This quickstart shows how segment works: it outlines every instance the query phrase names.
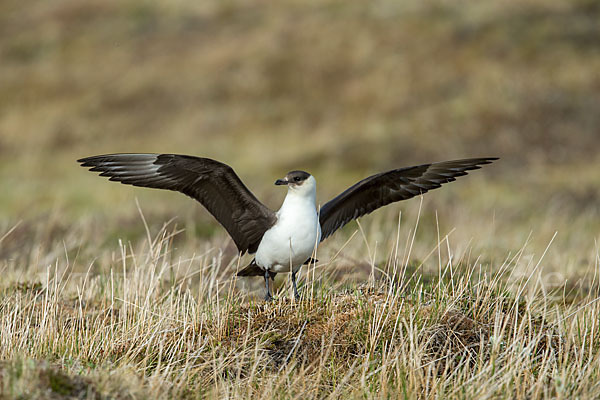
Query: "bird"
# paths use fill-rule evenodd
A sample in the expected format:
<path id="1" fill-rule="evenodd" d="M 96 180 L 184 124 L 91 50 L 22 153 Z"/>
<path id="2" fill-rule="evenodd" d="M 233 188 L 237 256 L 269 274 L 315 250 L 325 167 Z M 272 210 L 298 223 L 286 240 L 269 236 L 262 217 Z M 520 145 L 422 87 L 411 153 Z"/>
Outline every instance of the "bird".
<path id="1" fill-rule="evenodd" d="M 178 191 L 200 202 L 226 230 L 234 242 L 240 255 L 247 253 L 256 255 L 249 265 L 237 272 L 237 276 L 263 276 L 265 285 L 265 301 L 273 300 L 270 283 L 278 273 L 291 273 L 294 296 L 299 299 L 296 276 L 302 266 L 315 261 L 312 257 L 320 243 L 349 222 L 389 204 L 421 195 L 498 159 L 498 157 L 473 158 L 431 163 L 394 169 L 372 175 L 354 184 L 318 208 L 316 200 L 316 180 L 310 173 L 299 170 L 290 171 L 283 178 L 275 180 L 275 185 L 287 187 L 287 194 L 279 210 L 275 212 L 259 201 L 240 179 L 231 166 L 214 159 L 178 154 L 119 153 L 93 156 L 79 159 L 80 165 L 110 180 L 129 185 Z"/>

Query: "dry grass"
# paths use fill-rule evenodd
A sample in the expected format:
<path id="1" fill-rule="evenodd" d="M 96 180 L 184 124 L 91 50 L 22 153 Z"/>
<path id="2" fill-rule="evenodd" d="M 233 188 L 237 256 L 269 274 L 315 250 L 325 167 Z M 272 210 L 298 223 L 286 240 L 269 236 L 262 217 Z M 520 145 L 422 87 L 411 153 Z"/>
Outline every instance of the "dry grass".
<path id="1" fill-rule="evenodd" d="M 308 270 L 303 279 L 304 298 L 298 302 L 289 300 L 287 287 L 280 289 L 274 304 L 253 300 L 232 276 L 240 261 L 234 257 L 224 266 L 224 254 L 183 260 L 172 255 L 175 233 L 168 225 L 137 251 L 123 244 L 112 259 L 91 264 L 86 274 L 75 273 L 77 262 L 60 255 L 38 281 L 31 279 L 39 272 L 22 273 L 18 283 L 9 278 L 2 286 L 0 309 L 0 358 L 6 360 L 0 367 L 0 385 L 4 397 L 55 398 L 206 397 L 237 398 L 409 397 L 592 398 L 600 395 L 598 370 L 600 336 L 597 316 L 600 308 L 597 276 L 586 280 L 592 287 L 566 304 L 567 295 L 558 295 L 544 283 L 539 268 L 545 253 L 528 260 L 526 248 L 495 265 L 468 259 L 468 253 L 453 259 L 446 252 L 454 252 L 447 236 L 432 246 L 433 260 L 408 264 L 413 248 L 411 235 L 393 240 L 384 264 L 372 266 L 373 284 L 354 285 L 314 271 L 343 268 L 335 257 Z M 107 271 L 99 274 L 89 273 L 96 263 L 106 263 Z M 512 271 L 529 270 L 529 276 L 514 278 Z M 597 270 L 600 257 L 597 252 L 593 267 Z M 438 267 L 437 273 L 424 272 Z"/>

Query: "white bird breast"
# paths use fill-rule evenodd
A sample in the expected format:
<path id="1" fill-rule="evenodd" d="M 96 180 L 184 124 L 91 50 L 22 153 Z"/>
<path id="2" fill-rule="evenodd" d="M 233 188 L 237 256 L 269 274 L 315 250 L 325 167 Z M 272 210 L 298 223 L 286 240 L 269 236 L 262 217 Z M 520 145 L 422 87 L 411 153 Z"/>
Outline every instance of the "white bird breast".
<path id="1" fill-rule="evenodd" d="M 321 230 L 315 204 L 315 186 L 313 182 L 304 182 L 311 185 L 301 190 L 290 188 L 281 208 L 277 214 L 278 219 L 276 224 L 265 233 L 257 250 L 255 260 L 259 266 L 273 272 L 290 272 L 290 265 L 295 272 L 311 257 L 320 240 Z M 315 180 L 311 176 L 309 179 Z"/>

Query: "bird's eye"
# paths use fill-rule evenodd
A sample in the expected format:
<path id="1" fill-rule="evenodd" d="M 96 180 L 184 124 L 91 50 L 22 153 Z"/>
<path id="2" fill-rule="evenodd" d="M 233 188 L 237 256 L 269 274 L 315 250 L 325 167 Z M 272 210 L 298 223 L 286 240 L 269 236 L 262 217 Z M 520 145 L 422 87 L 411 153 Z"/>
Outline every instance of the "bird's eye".
<path id="1" fill-rule="evenodd" d="M 294 177 L 294 181 L 297 182 L 298 182 L 302 179 L 299 177 Z"/>

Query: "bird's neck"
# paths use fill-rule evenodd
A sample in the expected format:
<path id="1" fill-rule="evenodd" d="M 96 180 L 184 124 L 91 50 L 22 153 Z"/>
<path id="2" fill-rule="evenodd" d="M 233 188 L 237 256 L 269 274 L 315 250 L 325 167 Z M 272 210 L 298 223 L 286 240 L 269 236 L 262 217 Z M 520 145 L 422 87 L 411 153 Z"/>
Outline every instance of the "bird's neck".
<path id="1" fill-rule="evenodd" d="M 303 208 L 309 207 L 316 210 L 316 190 L 300 191 L 292 189 L 289 189 L 287 194 L 281 207 L 280 211 L 292 208 L 296 209 L 300 207 Z"/>

